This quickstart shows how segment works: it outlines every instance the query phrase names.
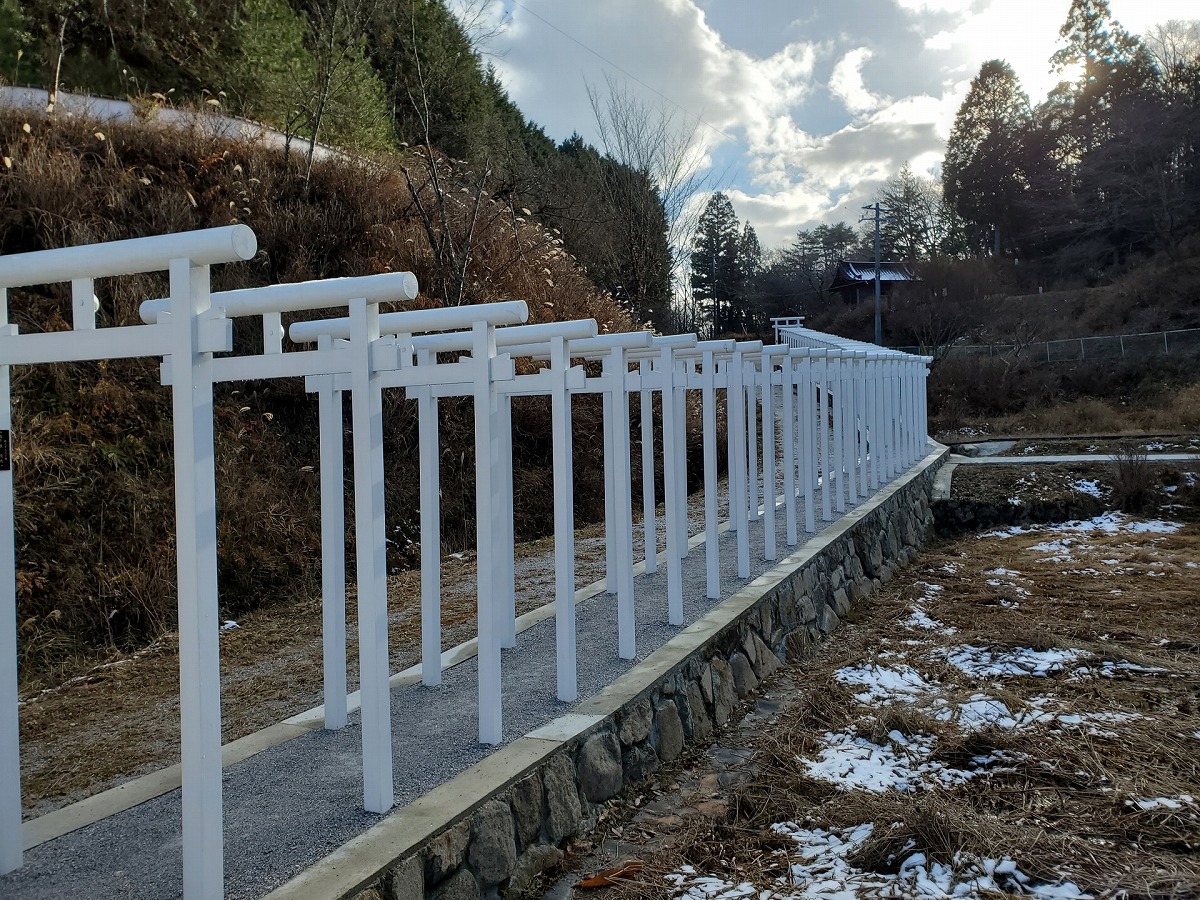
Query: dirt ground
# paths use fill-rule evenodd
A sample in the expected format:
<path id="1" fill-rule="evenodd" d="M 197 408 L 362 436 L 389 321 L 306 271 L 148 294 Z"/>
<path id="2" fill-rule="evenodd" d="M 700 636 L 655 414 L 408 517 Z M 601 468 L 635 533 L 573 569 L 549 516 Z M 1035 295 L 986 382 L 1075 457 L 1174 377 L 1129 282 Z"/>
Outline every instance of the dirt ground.
<path id="1" fill-rule="evenodd" d="M 749 716 L 687 762 L 612 807 L 598 832 L 576 846 L 561 880 L 545 894 L 548 899 L 594 895 L 571 885 L 583 877 L 613 884 L 593 894 L 610 898 L 748 898 L 929 896 L 1194 897 L 1200 890 L 1200 528 L 1194 492 L 1181 499 L 1166 493 L 1163 509 L 1138 517 L 1109 512 L 1088 521 L 970 534 L 935 544 L 872 599 L 806 664 L 787 667 L 746 706 Z"/>

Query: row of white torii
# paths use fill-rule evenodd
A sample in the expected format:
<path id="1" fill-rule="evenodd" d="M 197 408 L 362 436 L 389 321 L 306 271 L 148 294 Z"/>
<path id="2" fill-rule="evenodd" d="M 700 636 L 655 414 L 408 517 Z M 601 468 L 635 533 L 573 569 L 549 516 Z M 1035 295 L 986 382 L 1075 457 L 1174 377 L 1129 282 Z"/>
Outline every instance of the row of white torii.
<path id="1" fill-rule="evenodd" d="M 431 687 L 441 683 L 441 656 L 438 401 L 455 396 L 473 398 L 475 435 L 479 736 L 484 744 L 502 741 L 501 648 L 516 645 L 511 410 L 513 396 L 549 397 L 552 409 L 557 695 L 563 702 L 577 699 L 571 404 L 576 394 L 602 395 L 607 590 L 617 598 L 619 657 L 636 657 L 631 398 L 637 398 L 640 438 L 646 573 L 658 570 L 654 430 L 660 422 L 669 625 L 684 625 L 682 562 L 688 552 L 686 408 L 698 392 L 702 416 L 706 596 L 720 599 L 717 500 L 717 399 L 726 398 L 730 530 L 735 531 L 739 578 L 750 575 L 749 524 L 762 521 L 765 558 L 776 559 L 776 512 L 782 506 L 789 546 L 920 459 L 925 443 L 925 359 L 796 329 L 791 346 L 633 333 L 598 335 L 594 320 L 525 326 L 527 306 L 521 301 L 380 314 L 379 304 L 416 298 L 416 277 L 398 273 L 210 293 L 210 266 L 253 258 L 258 243 L 250 228 L 237 226 L 0 257 L 0 610 L 0 772 L 19 773 L 13 474 L 10 467 L 11 366 L 137 357 L 162 358 L 162 381 L 172 389 L 178 569 L 184 890 L 187 898 L 217 898 L 224 892 L 213 385 L 222 382 L 303 376 L 319 402 L 323 585 L 324 716 L 327 729 L 347 724 L 343 422 L 342 395 L 349 392 L 351 405 L 364 807 L 383 813 L 394 804 L 384 509 L 383 389 L 402 389 L 418 403 L 422 596 L 422 680 Z M 97 328 L 94 280 L 155 271 L 169 273 L 169 297 L 142 303 L 142 325 Z M 8 320 L 7 289 L 68 282 L 74 319 L 69 331 L 21 334 Z M 0 874 L 21 867 L 23 852 L 19 777 L 0 778 Z M 234 318 L 255 316 L 262 320 L 262 352 L 230 355 Z M 300 349 L 284 352 L 284 314 L 339 307 L 348 313 L 341 318 L 292 322 L 286 333 Z M 534 374 L 518 374 L 513 360 L 523 357 L 546 363 Z M 777 499 L 777 453 L 758 450 L 781 445 L 783 498 Z"/>

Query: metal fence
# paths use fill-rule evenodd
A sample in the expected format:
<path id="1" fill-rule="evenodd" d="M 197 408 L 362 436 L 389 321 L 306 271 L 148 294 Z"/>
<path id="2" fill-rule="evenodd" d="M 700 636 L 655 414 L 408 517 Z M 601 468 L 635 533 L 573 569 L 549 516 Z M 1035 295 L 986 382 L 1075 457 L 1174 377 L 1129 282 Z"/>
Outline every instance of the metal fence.
<path id="1" fill-rule="evenodd" d="M 926 353 L 936 356 L 981 356 L 1014 358 L 1035 363 L 1057 363 L 1107 359 L 1138 359 L 1156 356 L 1200 356 L 1200 328 L 1188 329 L 1119 335 L 1095 336 L 1019 344 L 1004 343 L 988 344 L 956 344 L 934 350 L 919 346 L 891 348 L 911 353 Z"/>

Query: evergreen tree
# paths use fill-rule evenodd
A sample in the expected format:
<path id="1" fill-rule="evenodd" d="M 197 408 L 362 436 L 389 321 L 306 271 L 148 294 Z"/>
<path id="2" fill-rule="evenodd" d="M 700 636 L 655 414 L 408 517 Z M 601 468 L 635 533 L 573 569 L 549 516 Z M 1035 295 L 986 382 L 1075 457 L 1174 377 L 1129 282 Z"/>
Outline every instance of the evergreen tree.
<path id="1" fill-rule="evenodd" d="M 1022 143 L 1032 121 L 1029 101 L 1011 67 L 1002 60 L 991 60 L 983 64 L 958 112 L 947 146 L 942 181 L 946 201 L 966 225 L 968 244 L 972 250 L 1000 253 L 1002 246 L 1012 246 L 1020 225 L 1020 213 L 1028 183 L 1021 166 Z"/>
<path id="2" fill-rule="evenodd" d="M 738 259 L 739 223 L 731 202 L 722 191 L 711 196 L 699 220 L 693 244 L 691 260 L 691 284 L 693 295 L 709 324 L 711 336 L 740 330 L 740 315 L 735 310 L 739 277 Z"/>

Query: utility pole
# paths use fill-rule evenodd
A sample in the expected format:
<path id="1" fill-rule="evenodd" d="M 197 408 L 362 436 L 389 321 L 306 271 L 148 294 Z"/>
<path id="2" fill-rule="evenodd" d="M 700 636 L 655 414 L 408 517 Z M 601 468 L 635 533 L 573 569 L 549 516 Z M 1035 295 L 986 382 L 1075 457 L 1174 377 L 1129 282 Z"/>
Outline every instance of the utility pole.
<path id="1" fill-rule="evenodd" d="M 873 210 L 874 232 L 874 308 L 875 344 L 882 346 L 881 305 L 881 263 L 880 258 L 881 204 L 877 202 L 871 206 L 864 206 L 864 210 Z"/>

